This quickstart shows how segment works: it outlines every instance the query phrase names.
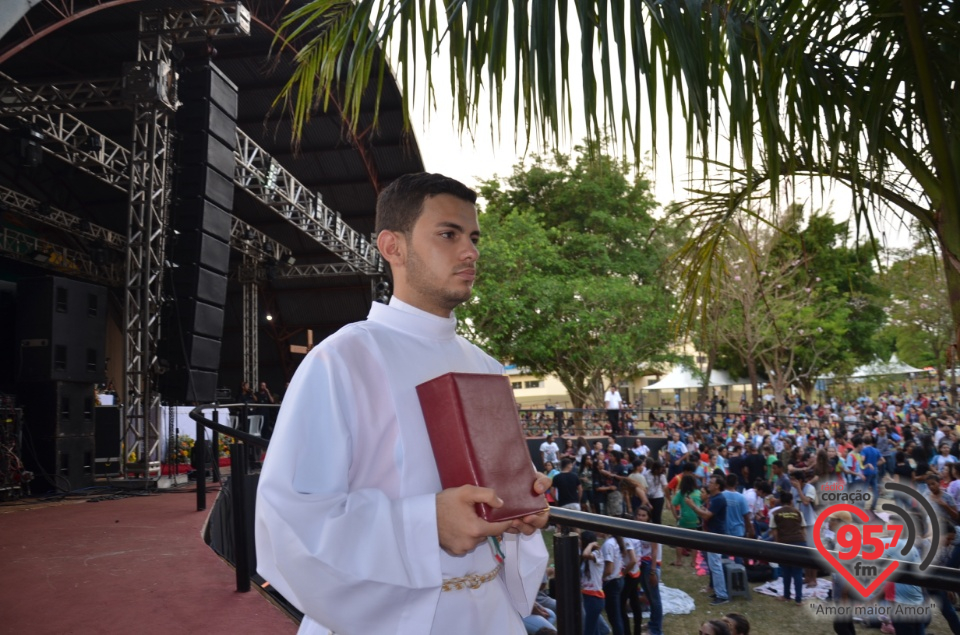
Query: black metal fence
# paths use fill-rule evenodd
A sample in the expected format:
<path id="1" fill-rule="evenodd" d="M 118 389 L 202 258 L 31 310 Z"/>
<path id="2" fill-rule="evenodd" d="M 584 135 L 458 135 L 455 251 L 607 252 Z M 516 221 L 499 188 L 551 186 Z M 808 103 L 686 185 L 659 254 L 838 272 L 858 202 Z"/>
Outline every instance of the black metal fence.
<path id="1" fill-rule="evenodd" d="M 820 568 L 823 560 L 817 551 L 811 548 L 715 534 L 669 526 L 646 523 L 560 508 L 550 508 L 550 522 L 559 527 L 554 537 L 558 631 L 559 635 L 581 635 L 582 629 L 579 570 L 580 560 L 579 536 L 569 529 L 586 529 L 646 540 L 668 546 L 680 547 L 774 562 L 806 568 Z M 256 483 L 249 471 L 250 448 L 267 449 L 268 440 L 241 430 L 222 425 L 203 416 L 203 410 L 214 410 L 229 408 L 238 412 L 239 421 L 245 421 L 250 407 L 244 404 L 198 406 L 189 414 L 198 426 L 198 438 L 204 438 L 204 427 L 234 439 L 231 449 L 231 495 L 234 563 L 236 570 L 237 591 L 244 592 L 250 591 L 254 566 L 249 555 L 252 551 L 252 509 L 248 502 L 252 498 L 247 490 Z M 960 570 L 934 566 L 922 571 L 915 564 L 900 562 L 897 581 L 941 590 L 960 591 Z M 197 511 L 205 510 L 205 480 L 202 470 L 197 480 Z M 204 444 L 200 443 L 200 465 L 205 465 Z M 892 561 L 880 558 L 877 563 L 882 569 Z"/>

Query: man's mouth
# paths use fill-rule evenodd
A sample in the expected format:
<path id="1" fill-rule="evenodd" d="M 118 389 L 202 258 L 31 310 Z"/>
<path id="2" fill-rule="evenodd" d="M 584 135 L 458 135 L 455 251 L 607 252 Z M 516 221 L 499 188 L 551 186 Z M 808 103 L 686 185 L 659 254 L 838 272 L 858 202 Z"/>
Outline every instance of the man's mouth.
<path id="1" fill-rule="evenodd" d="M 464 279 L 471 281 L 475 279 L 476 274 L 476 270 L 473 268 L 468 268 L 457 271 L 455 275 Z"/>

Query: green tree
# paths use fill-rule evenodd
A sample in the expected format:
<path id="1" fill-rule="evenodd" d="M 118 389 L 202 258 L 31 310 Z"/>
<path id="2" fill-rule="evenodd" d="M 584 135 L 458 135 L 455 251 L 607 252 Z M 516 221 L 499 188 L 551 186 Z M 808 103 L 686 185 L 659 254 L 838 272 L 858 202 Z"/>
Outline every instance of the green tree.
<path id="1" fill-rule="evenodd" d="M 872 268 L 863 246 L 847 246 L 845 226 L 822 214 L 813 214 L 803 227 L 802 206 L 792 205 L 777 219 L 779 230 L 757 221 L 756 214 L 744 214 L 730 233 L 731 239 L 722 246 L 723 261 L 716 266 L 719 278 L 707 328 L 714 335 L 720 359 L 750 378 L 754 399 L 762 372 L 777 395 L 782 395 L 790 385 L 798 385 L 809 400 L 819 375 L 848 369 L 873 355 L 869 343 L 884 320 L 880 292 L 871 284 Z"/>
<path id="2" fill-rule="evenodd" d="M 701 157 L 705 166 L 715 158 L 720 134 L 730 135 L 729 165 L 744 161 L 704 189 L 695 210 L 701 223 L 690 241 L 684 291 L 690 307 L 705 307 L 716 282 L 708 262 L 734 217 L 761 187 L 777 194 L 784 177 L 819 175 L 839 180 L 852 188 L 855 214 L 868 222 L 870 208 L 915 218 L 935 239 L 943 265 L 956 342 L 960 337 L 960 69 L 960 3 L 949 0 L 669 0 L 507 3 L 484 0 L 445 0 L 427 3 L 407 0 L 315 0 L 288 14 L 282 34 L 301 45 L 298 70 L 282 95 L 295 111 L 295 129 L 303 126 L 313 106 L 341 98 L 351 126 L 360 127 L 359 107 L 371 79 L 378 87 L 388 73 L 380 48 L 396 48 L 395 62 L 406 99 L 420 69 L 430 82 L 434 51 L 443 46 L 451 58 L 450 92 L 456 98 L 461 126 L 475 122 L 481 86 L 488 87 L 494 113 L 501 112 L 506 78 L 514 77 L 514 112 L 526 138 L 559 139 L 570 119 L 574 90 L 570 85 L 571 22 L 578 24 L 584 118 L 598 136 L 602 125 L 616 126 L 639 162 L 642 106 L 648 104 L 656 143 L 658 99 L 665 97 L 669 118 L 685 121 L 688 155 Z"/>
<path id="3" fill-rule="evenodd" d="M 932 366 L 936 368 L 939 379 L 944 379 L 947 365 L 947 353 L 951 340 L 951 323 L 942 268 L 935 255 L 923 248 L 922 243 L 909 250 L 895 250 L 892 255 L 897 260 L 879 276 L 879 284 L 889 291 L 890 297 L 888 309 L 889 322 L 884 335 L 894 340 L 899 358 L 910 365 L 921 368 Z"/>
<path id="4" fill-rule="evenodd" d="M 536 155 L 529 166 L 519 163 L 507 179 L 485 181 L 479 191 L 487 202 L 480 216 L 482 233 L 478 280 L 472 301 L 458 310 L 469 336 L 497 356 L 539 375 L 555 374 L 567 390 L 575 407 L 602 404 L 604 383 L 635 375 L 641 363 L 655 361 L 665 355 L 670 342 L 670 316 L 674 313 L 672 297 L 666 289 L 662 269 L 670 248 L 669 232 L 649 215 L 657 205 L 651 194 L 651 183 L 641 175 L 631 179 L 632 168 L 603 153 L 597 141 L 578 148 L 575 160 L 560 154 L 548 159 Z"/>

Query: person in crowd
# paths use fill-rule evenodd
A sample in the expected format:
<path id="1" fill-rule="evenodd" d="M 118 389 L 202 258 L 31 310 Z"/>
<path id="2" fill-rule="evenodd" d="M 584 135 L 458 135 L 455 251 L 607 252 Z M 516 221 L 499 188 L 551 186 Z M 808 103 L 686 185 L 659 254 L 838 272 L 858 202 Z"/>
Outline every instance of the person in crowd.
<path id="1" fill-rule="evenodd" d="M 583 635 L 599 635 L 599 624 L 605 601 L 603 586 L 604 563 L 599 542 L 599 536 L 594 532 L 587 530 L 582 532 L 580 536 L 581 550 L 581 570 L 580 577 L 581 599 L 583 604 L 584 626 Z"/>
<path id="2" fill-rule="evenodd" d="M 640 546 L 640 540 L 625 537 L 622 539 L 624 546 L 623 587 L 621 595 L 620 613 L 623 621 L 624 631 L 627 635 L 642 635 L 642 609 L 638 594 L 640 578 L 640 562 L 639 558 Z M 633 617 L 633 629 L 630 628 L 630 613 Z"/>
<path id="3" fill-rule="evenodd" d="M 554 497 L 558 506 L 579 511 L 581 509 L 582 487 L 579 476 L 573 472 L 574 458 L 565 455 L 560 462 L 560 472 L 553 477 Z"/>
<path id="4" fill-rule="evenodd" d="M 750 635 L 750 623 L 744 614 L 736 613 L 729 613 L 725 615 L 723 619 L 727 624 L 730 629 L 731 635 Z"/>
<path id="5" fill-rule="evenodd" d="M 560 451 L 559 447 L 554 439 L 553 434 L 547 434 L 545 440 L 540 447 L 541 459 L 543 463 L 549 462 L 556 464 L 559 460 L 558 456 Z"/>
<path id="6" fill-rule="evenodd" d="M 268 387 L 266 381 L 260 381 L 256 395 L 256 401 L 260 404 L 276 404 L 276 400 L 273 394 Z"/>
<path id="7" fill-rule="evenodd" d="M 599 513 L 597 508 L 594 490 L 595 472 L 593 457 L 587 454 L 582 457 L 580 468 L 578 474 L 581 486 L 582 496 L 581 502 L 583 510 L 592 513 Z"/>
<path id="8" fill-rule="evenodd" d="M 678 526 L 685 529 L 699 529 L 700 523 L 699 517 L 694 510 L 694 506 L 699 506 L 701 502 L 701 493 L 692 474 L 686 474 L 681 478 L 678 490 L 672 501 L 673 508 L 680 508 L 677 516 Z M 682 567 L 684 548 L 676 547 L 676 557 L 673 566 Z M 695 554 L 691 562 L 695 565 Z"/>
<path id="9" fill-rule="evenodd" d="M 248 381 L 242 381 L 240 387 L 238 397 L 238 401 L 244 404 L 257 403 L 257 398 Z"/>
<path id="10" fill-rule="evenodd" d="M 792 486 L 783 464 L 779 460 L 775 460 L 771 466 L 772 472 L 772 478 L 774 494 L 777 495 L 783 491 L 790 492 Z"/>
<path id="11" fill-rule="evenodd" d="M 939 474 L 943 480 L 946 480 L 949 465 L 957 462 L 957 458 L 951 454 L 951 443 L 942 443 L 939 447 L 939 455 L 935 457 L 930 467 Z"/>
<path id="12" fill-rule="evenodd" d="M 675 476 L 680 473 L 687 451 L 686 446 L 681 440 L 679 432 L 674 432 L 670 441 L 667 446 L 668 464 L 668 479 L 672 479 Z"/>
<path id="13" fill-rule="evenodd" d="M 604 400 L 606 412 L 612 435 L 619 436 L 622 432 L 620 426 L 620 412 L 623 402 L 619 392 L 616 386 L 611 385 L 604 396 Z"/>
<path id="14" fill-rule="evenodd" d="M 731 632 L 727 623 L 725 620 L 718 619 L 714 619 L 702 623 L 699 630 L 699 635 L 731 635 Z"/>
<path id="15" fill-rule="evenodd" d="M 775 542 L 792 545 L 806 546 L 806 525 L 802 514 L 793 505 L 793 494 L 789 491 L 781 491 L 780 496 L 780 507 L 772 512 L 770 518 L 770 527 Z M 801 605 L 803 594 L 803 568 L 782 563 L 781 568 L 783 583 L 783 600 L 789 602 L 791 598 L 791 581 L 793 584 L 795 592 L 794 600 L 797 605 Z"/>
<path id="16" fill-rule="evenodd" d="M 725 535 L 727 508 L 727 500 L 722 493 L 726 485 L 724 476 L 715 475 L 709 479 L 707 492 L 709 497 L 706 507 L 702 507 L 695 502 L 691 495 L 686 496 L 683 501 L 692 508 L 695 514 L 703 520 L 705 530 L 711 533 Z M 710 552 L 706 553 L 714 595 L 711 605 L 719 605 L 729 602 L 724 575 L 722 568 L 721 555 L 717 552 Z"/>
<path id="17" fill-rule="evenodd" d="M 765 473 L 766 465 L 764 457 L 759 452 L 759 445 L 751 444 L 747 444 L 747 454 L 744 459 L 744 463 L 747 470 L 747 474 L 746 478 L 748 483 L 755 483 L 758 479 L 765 480 Z"/>
<path id="18" fill-rule="evenodd" d="M 603 576 L 604 609 L 614 635 L 625 635 L 625 630 L 623 616 L 621 612 L 621 599 L 624 583 L 623 575 L 624 565 L 623 554 L 625 550 L 625 546 L 621 537 L 610 534 L 598 533 L 598 537 L 602 539 L 601 550 L 604 565 Z"/>
<path id="19" fill-rule="evenodd" d="M 960 513 L 957 502 L 946 492 L 941 489 L 939 474 L 930 472 L 927 476 L 927 485 L 928 491 L 926 497 L 940 517 L 955 523 L 960 522 Z"/>
<path id="20" fill-rule="evenodd" d="M 582 465 L 583 460 L 585 456 L 591 455 L 591 451 L 589 445 L 583 436 L 579 436 L 576 441 L 576 456 L 578 467 Z"/>
<path id="21" fill-rule="evenodd" d="M 647 485 L 647 496 L 651 506 L 650 514 L 652 522 L 656 524 L 662 524 L 662 517 L 665 501 L 665 493 L 667 485 L 667 480 L 664 470 L 664 464 L 659 460 L 648 459 L 649 465 L 649 469 L 644 475 Z"/>
<path id="22" fill-rule="evenodd" d="M 639 550 L 637 554 L 639 561 L 639 584 L 649 605 L 650 615 L 648 624 L 649 630 L 649 635 L 663 635 L 663 608 L 659 585 L 660 584 L 657 563 L 660 547 L 658 543 L 642 540 L 638 540 Z M 653 519 L 645 508 L 639 508 L 636 513 L 635 519 L 640 522 L 649 522 Z M 635 635 L 639 635 L 641 622 L 640 614 L 635 607 L 633 611 L 635 618 Z"/>
<path id="23" fill-rule="evenodd" d="M 895 580 L 893 601 L 895 606 L 890 613 L 896 635 L 926 635 L 926 625 L 929 621 L 930 617 L 929 613 L 921 614 L 918 608 L 926 603 L 921 586 L 906 584 Z M 920 552 L 914 544 L 905 556 L 903 552 L 907 542 L 907 531 L 902 531 L 896 544 L 889 546 L 884 553 L 882 557 L 918 564 L 921 560 Z"/>
<path id="24" fill-rule="evenodd" d="M 751 519 L 751 513 L 744 495 L 735 490 L 739 481 L 736 475 L 730 474 L 725 477 L 725 489 L 721 492 L 727 503 L 726 522 L 724 534 L 732 536 L 754 538 L 754 529 Z M 739 556 L 734 558 L 738 564 L 743 564 L 743 558 Z"/>
<path id="25" fill-rule="evenodd" d="M 867 435 L 863 437 L 862 449 L 860 451 L 862 458 L 862 462 L 863 478 L 872 495 L 870 507 L 870 512 L 875 512 L 877 503 L 879 499 L 879 483 L 881 471 L 883 469 L 884 459 L 880 451 L 874 446 L 874 442 L 871 436 Z"/>
<path id="26" fill-rule="evenodd" d="M 376 216 L 377 248 L 392 274 L 394 293 L 388 305 L 374 302 L 366 321 L 348 325 L 311 350 L 296 371 L 284 401 L 257 488 L 255 535 L 258 573 L 304 614 L 302 633 L 334 632 L 391 635 L 400 632 L 444 634 L 460 632 L 466 623 L 476 632 L 520 635 L 526 632 L 521 617 L 529 615 L 549 557 L 540 532 L 549 518 L 543 512 L 504 522 L 486 522 L 476 514 L 476 505 L 503 506 L 495 490 L 471 486 L 442 489 L 416 391 L 419 384 L 452 371 L 503 375 L 502 365 L 456 334 L 455 308 L 469 299 L 477 270 L 479 231 L 474 191 L 445 176 L 420 173 L 398 177 L 379 194 Z M 530 481 L 532 491 L 543 494 L 552 483 L 543 475 Z"/>

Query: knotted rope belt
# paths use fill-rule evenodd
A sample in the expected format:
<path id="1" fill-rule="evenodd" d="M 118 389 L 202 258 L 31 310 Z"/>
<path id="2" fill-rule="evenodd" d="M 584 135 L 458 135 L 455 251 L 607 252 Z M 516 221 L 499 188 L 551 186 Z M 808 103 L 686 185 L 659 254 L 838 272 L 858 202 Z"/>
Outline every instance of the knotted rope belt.
<path id="1" fill-rule="evenodd" d="M 442 580 L 442 592 L 460 590 L 466 588 L 477 589 L 483 584 L 495 579 L 499 574 L 502 568 L 502 564 L 498 564 L 494 569 L 484 574 L 471 574 L 466 576 Z"/>

